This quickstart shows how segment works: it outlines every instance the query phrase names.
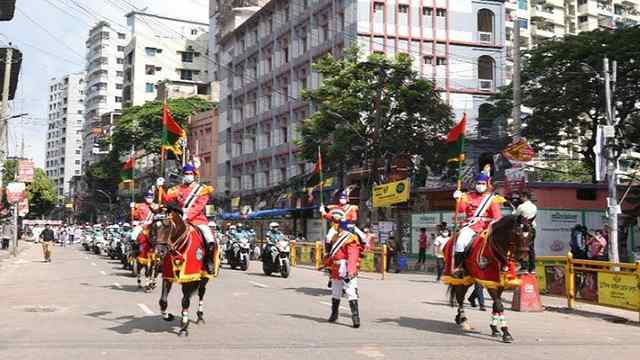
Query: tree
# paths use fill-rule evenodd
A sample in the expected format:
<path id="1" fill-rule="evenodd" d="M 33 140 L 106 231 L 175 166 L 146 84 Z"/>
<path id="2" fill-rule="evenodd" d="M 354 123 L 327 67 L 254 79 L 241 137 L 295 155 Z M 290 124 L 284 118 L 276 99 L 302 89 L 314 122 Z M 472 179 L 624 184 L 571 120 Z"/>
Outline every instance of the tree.
<path id="1" fill-rule="evenodd" d="M 309 161 L 317 161 L 317 147 L 322 147 L 323 161 L 327 170 L 341 173 L 350 168 L 371 163 L 375 173 L 385 156 L 402 154 L 422 157 L 421 168 L 424 169 L 427 163 L 436 168 L 443 167 L 445 163 L 444 148 L 439 137 L 451 127 L 452 110 L 444 103 L 432 82 L 418 77 L 417 72 L 413 70 L 410 56 L 401 55 L 392 60 L 377 54 L 370 55 L 367 62 L 359 62 L 359 51 L 355 48 L 345 50 L 344 57 L 337 59 L 327 55 L 312 66 L 324 79 L 317 89 L 303 92 L 303 98 L 315 104 L 318 110 L 303 122 L 300 129 L 302 139 L 298 142 L 303 158 Z"/>
<path id="2" fill-rule="evenodd" d="M 28 218 L 37 218 L 47 213 L 54 208 L 57 201 L 57 192 L 54 185 L 41 168 L 35 168 L 33 180 L 31 183 L 27 183 L 26 188 L 27 197 L 29 202 L 29 211 Z M 14 160 L 6 160 L 4 167 L 3 180 L 4 184 L 15 181 L 18 165 L 18 161 Z M 9 205 L 6 199 L 6 192 L 3 198 L 3 207 L 8 209 Z"/>
<path id="3" fill-rule="evenodd" d="M 544 166 L 535 168 L 535 171 L 533 177 L 537 181 L 558 182 L 589 183 L 592 178 L 592 170 L 582 162 L 573 160 L 558 160 Z"/>
<path id="4" fill-rule="evenodd" d="M 579 35 L 545 41 L 534 48 L 525 52 L 523 56 L 522 83 L 522 93 L 523 105 L 531 110 L 524 115 L 524 121 L 527 125 L 523 133 L 538 149 L 555 148 L 568 150 L 573 148 L 581 155 L 588 168 L 593 168 L 595 157 L 593 150 L 598 125 L 606 124 L 604 85 L 601 76 L 596 73 L 603 69 L 603 60 L 605 56 L 617 61 L 617 82 L 614 95 L 616 103 L 617 134 L 623 149 L 639 146 L 640 109 L 637 105 L 640 98 L 640 40 L 640 27 L 614 31 L 597 31 L 580 33 Z M 507 85 L 496 97 L 497 110 L 507 117 L 511 107 L 512 87 Z"/>

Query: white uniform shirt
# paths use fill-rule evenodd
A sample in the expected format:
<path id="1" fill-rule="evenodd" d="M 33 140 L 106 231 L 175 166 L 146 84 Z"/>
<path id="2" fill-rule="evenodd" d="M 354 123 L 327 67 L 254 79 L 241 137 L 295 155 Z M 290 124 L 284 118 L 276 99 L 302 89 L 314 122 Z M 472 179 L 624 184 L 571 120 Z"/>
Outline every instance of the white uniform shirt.
<path id="1" fill-rule="evenodd" d="M 434 250 L 434 255 L 438 258 L 444 258 L 443 248 L 450 238 L 451 237 L 445 237 L 441 235 L 438 235 L 435 239 L 433 244 Z"/>
<path id="2" fill-rule="evenodd" d="M 514 213 L 514 215 L 521 215 L 527 219 L 530 220 L 534 219 L 537 213 L 537 206 L 534 204 L 529 200 L 526 201 L 519 205 Z M 535 221 L 533 221 L 531 225 L 535 227 Z"/>

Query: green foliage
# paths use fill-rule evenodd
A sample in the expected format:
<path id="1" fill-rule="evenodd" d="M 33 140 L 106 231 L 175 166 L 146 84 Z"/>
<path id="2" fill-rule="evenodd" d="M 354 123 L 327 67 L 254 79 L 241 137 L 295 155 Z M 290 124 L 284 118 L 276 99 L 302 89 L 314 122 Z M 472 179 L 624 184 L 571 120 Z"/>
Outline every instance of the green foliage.
<path id="1" fill-rule="evenodd" d="M 162 126 L 161 122 L 162 114 L 162 101 L 152 101 L 140 106 L 134 106 L 125 109 L 113 131 L 110 141 L 113 146 L 113 152 L 119 156 L 129 152 L 133 144 L 137 149 L 144 149 L 147 154 L 158 154 L 160 150 L 162 131 Z M 190 116 L 196 113 L 211 110 L 215 104 L 196 97 L 184 99 L 174 99 L 168 100 L 168 106 L 175 120 L 188 132 L 187 120 Z"/>
<path id="2" fill-rule="evenodd" d="M 592 178 L 593 169 L 589 168 L 585 163 L 573 160 L 559 160 L 551 162 L 543 167 L 536 168 L 533 176 L 535 181 L 556 182 L 588 183 L 591 182 Z"/>
<path id="3" fill-rule="evenodd" d="M 603 57 L 608 56 L 611 61 L 616 60 L 618 65 L 615 95 L 617 118 L 619 125 L 616 130 L 624 148 L 639 147 L 640 108 L 636 107 L 640 95 L 640 62 L 638 58 L 640 51 L 640 28 L 636 27 L 618 31 L 596 31 L 543 42 L 523 55 L 522 86 L 523 105 L 533 111 L 523 119 L 528 124 L 523 134 L 539 149 L 546 147 L 567 148 L 572 147 L 580 153 L 588 167 L 593 167 L 595 156 L 593 150 L 597 126 L 606 123 L 604 87 L 603 81 L 586 64 L 601 74 L 603 67 Z M 511 108 L 511 98 L 512 90 L 510 86 L 503 89 L 497 97 L 498 111 L 508 116 Z"/>
<path id="4" fill-rule="evenodd" d="M 312 66 L 320 74 L 323 80 L 318 89 L 304 92 L 303 97 L 317 106 L 318 111 L 305 120 L 300 128 L 301 140 L 298 144 L 302 151 L 302 157 L 309 161 L 317 161 L 317 148 L 322 147 L 324 166 L 330 171 L 350 168 L 372 162 L 377 165 L 387 155 L 405 154 L 423 156 L 422 164 L 429 163 L 431 167 L 444 167 L 444 153 L 445 149 L 438 137 L 450 129 L 452 113 L 450 107 L 444 103 L 431 81 L 419 78 L 417 73 L 412 69 L 410 57 L 402 55 L 395 59 L 389 59 L 377 54 L 371 55 L 366 62 L 358 62 L 359 53 L 356 48 L 346 50 L 344 57 L 338 59 L 328 56 L 321 59 Z M 376 99 L 381 92 L 382 96 L 378 106 Z M 377 117 L 377 108 L 381 110 L 381 118 Z"/>
<path id="5" fill-rule="evenodd" d="M 34 171 L 33 183 L 27 183 L 26 190 L 30 210 L 26 218 L 38 218 L 47 213 L 54 208 L 57 201 L 57 191 L 55 186 L 42 169 L 36 168 Z M 14 160 L 7 160 L 4 165 L 5 169 L 3 176 L 3 181 L 5 185 L 16 180 L 18 161 Z M 9 207 L 6 198 L 6 193 L 5 192 L 2 201 L 4 209 Z"/>

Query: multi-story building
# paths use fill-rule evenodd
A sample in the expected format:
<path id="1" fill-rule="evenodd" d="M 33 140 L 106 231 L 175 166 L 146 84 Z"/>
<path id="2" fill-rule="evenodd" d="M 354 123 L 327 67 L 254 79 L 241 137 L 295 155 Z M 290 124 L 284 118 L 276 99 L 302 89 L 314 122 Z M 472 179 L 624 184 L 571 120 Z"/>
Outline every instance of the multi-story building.
<path id="1" fill-rule="evenodd" d="M 87 65 L 86 69 L 85 114 L 83 149 L 82 156 L 83 168 L 95 162 L 107 153 L 109 149 L 101 149 L 99 142 L 105 134 L 103 123 L 103 115 L 117 113 L 122 109 L 122 100 L 124 56 L 124 51 L 128 41 L 128 35 L 124 32 L 120 32 L 114 29 L 108 22 L 102 21 L 91 29 L 86 44 L 87 51 L 86 58 Z"/>
<path id="2" fill-rule="evenodd" d="M 232 31 L 216 37 L 217 69 L 220 84 L 218 170 L 218 190 L 236 196 L 263 191 L 293 176 L 304 173 L 310 167 L 297 158 L 295 141 L 299 139 L 298 126 L 313 110 L 312 105 L 301 101 L 301 90 L 319 87 L 320 77 L 311 68 L 311 64 L 324 55 L 340 56 L 345 48 L 357 43 L 365 54 L 377 52 L 392 56 L 405 52 L 413 58 L 414 67 L 421 75 L 434 81 L 443 94 L 443 98 L 452 105 L 458 119 L 467 111 L 469 128 L 474 136 L 489 133 L 494 121 L 482 116 L 483 105 L 502 83 L 505 54 L 504 1 L 478 0 L 405 0 L 401 2 L 382 0 L 312 0 L 300 1 L 272 0 Z"/>
<path id="3" fill-rule="evenodd" d="M 189 143 L 190 153 L 200 159 L 201 166 L 199 171 L 201 182 L 216 186 L 217 168 L 218 134 L 218 113 L 217 108 L 209 111 L 198 113 L 193 116 L 189 125 Z"/>
<path id="4" fill-rule="evenodd" d="M 156 100 L 158 82 L 165 80 L 187 82 L 203 85 L 200 93 L 208 93 L 208 73 L 207 69 L 208 57 L 208 24 L 187 20 L 178 19 L 138 12 L 132 12 L 126 15 L 131 32 L 131 40 L 125 48 L 123 98 L 124 105 L 141 105 L 148 101 Z"/>
<path id="5" fill-rule="evenodd" d="M 82 146 L 82 132 L 84 120 L 84 109 L 85 73 L 76 73 L 67 75 L 59 79 L 54 78 L 49 83 L 49 105 L 47 139 L 45 168 L 46 174 L 56 186 L 59 196 L 68 195 L 69 191 L 71 178 L 81 173 Z"/>

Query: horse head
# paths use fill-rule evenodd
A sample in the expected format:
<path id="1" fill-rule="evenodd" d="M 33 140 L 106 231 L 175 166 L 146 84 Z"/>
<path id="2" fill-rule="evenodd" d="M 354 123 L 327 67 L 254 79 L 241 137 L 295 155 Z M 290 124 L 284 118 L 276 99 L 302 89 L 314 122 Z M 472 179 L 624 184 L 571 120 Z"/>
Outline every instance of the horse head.
<path id="1" fill-rule="evenodd" d="M 529 243 L 532 232 L 532 226 L 526 218 L 520 215 L 508 215 L 493 224 L 491 234 L 491 241 L 494 251 L 504 265 L 511 260 L 523 261 L 527 258 L 529 249 Z"/>
<path id="2" fill-rule="evenodd" d="M 187 228 L 186 224 L 182 218 L 182 209 L 172 205 L 166 205 L 159 208 L 153 218 L 153 222 L 151 228 L 151 234 L 154 241 L 154 248 L 156 252 L 161 258 L 171 251 L 176 251 L 185 241 L 187 233 Z"/>

